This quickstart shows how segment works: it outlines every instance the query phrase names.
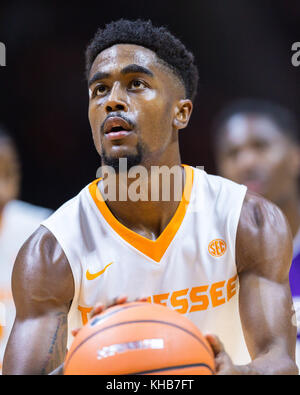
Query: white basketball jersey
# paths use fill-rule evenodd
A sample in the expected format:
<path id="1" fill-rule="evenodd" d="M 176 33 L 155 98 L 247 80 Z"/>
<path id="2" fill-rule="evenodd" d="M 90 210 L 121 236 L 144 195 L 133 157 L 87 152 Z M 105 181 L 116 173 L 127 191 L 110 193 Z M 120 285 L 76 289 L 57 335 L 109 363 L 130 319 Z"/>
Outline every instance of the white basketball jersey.
<path id="1" fill-rule="evenodd" d="M 218 335 L 236 364 L 249 363 L 250 359 L 242 331 L 238 305 L 238 279 L 235 258 L 235 241 L 241 210 L 246 192 L 246 187 L 188 166 L 184 166 L 186 175 L 183 197 L 172 219 L 157 240 L 153 241 L 134 232 L 123 225 L 114 217 L 103 199 L 98 187 L 99 179 L 86 187 L 74 198 L 65 204 L 42 224 L 51 231 L 63 249 L 73 272 L 75 287 L 75 294 L 69 315 L 69 331 L 87 322 L 89 313 L 94 305 L 99 302 L 110 305 L 116 297 L 126 294 L 132 300 L 141 297 L 147 297 L 149 302 L 163 304 L 185 315 L 196 324 L 205 335 L 209 333 Z M 69 345 L 73 340 L 70 334 Z"/>

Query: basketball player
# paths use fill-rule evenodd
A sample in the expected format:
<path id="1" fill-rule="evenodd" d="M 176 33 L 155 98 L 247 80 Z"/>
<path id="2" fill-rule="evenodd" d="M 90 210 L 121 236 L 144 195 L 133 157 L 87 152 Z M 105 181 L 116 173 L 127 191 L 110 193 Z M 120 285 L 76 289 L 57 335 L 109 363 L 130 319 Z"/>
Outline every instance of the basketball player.
<path id="1" fill-rule="evenodd" d="M 14 262 L 20 248 L 27 238 L 37 229 L 41 222 L 51 214 L 49 210 L 26 203 L 17 199 L 19 193 L 20 179 L 20 166 L 16 147 L 11 137 L 2 126 L 0 129 L 0 372 L 2 369 L 2 363 L 6 345 L 15 317 L 15 307 L 13 301 L 11 289 L 11 276 Z"/>
<path id="2" fill-rule="evenodd" d="M 276 104 L 261 100 L 238 100 L 225 108 L 219 116 L 215 126 L 217 135 L 216 154 L 217 165 L 221 175 L 234 181 L 248 186 L 252 190 L 262 195 L 276 204 L 285 214 L 290 225 L 294 241 L 293 258 L 289 278 L 295 308 L 299 325 L 300 302 L 300 200 L 299 191 L 300 159 L 299 128 L 294 115 L 288 110 Z M 300 328 L 298 328 L 298 338 L 296 352 L 298 366 L 300 367 Z"/>
<path id="3" fill-rule="evenodd" d="M 178 132 L 188 125 L 197 88 L 198 75 L 192 54 L 167 29 L 154 27 L 151 22 L 121 20 L 111 23 L 97 32 L 86 53 L 89 94 L 89 119 L 95 146 L 102 159 L 102 165 L 108 165 L 115 170 L 117 189 L 121 189 L 120 179 L 128 176 L 128 194 L 138 180 L 129 176 L 137 166 L 144 168 L 143 180 L 149 179 L 139 191 L 152 196 L 153 180 L 150 174 L 154 167 L 177 168 L 184 188 L 180 202 L 172 196 L 169 200 L 157 199 L 128 199 L 117 195 L 116 199 L 105 199 L 104 179 L 96 179 L 49 218 L 24 245 L 16 259 L 12 282 L 17 314 L 5 355 L 4 370 L 6 374 L 48 374 L 64 362 L 70 331 L 86 322 L 93 307 L 99 302 L 109 306 L 119 295 L 127 295 L 129 301 L 145 296 L 149 302 L 164 304 L 187 316 L 208 336 L 216 355 L 218 374 L 296 374 L 297 370 L 294 359 L 296 332 L 292 322 L 293 312 L 288 277 L 292 253 L 292 241 L 289 228 L 284 216 L 275 205 L 248 191 L 246 187 L 182 164 L 179 151 Z M 126 159 L 127 173 L 122 166 L 119 159 Z M 166 187 L 160 178 L 159 189 Z M 170 185 L 176 186 L 173 177 Z"/>

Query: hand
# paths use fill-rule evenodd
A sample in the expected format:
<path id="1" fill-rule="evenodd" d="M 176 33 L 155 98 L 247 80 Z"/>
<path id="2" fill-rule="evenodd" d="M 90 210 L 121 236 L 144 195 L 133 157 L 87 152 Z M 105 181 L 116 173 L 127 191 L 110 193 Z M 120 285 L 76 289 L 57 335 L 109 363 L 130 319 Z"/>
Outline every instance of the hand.
<path id="1" fill-rule="evenodd" d="M 226 352 L 222 343 L 218 337 L 214 335 L 206 335 L 205 337 L 211 346 L 215 356 L 216 372 L 217 375 L 238 375 L 242 374 L 238 366 L 234 365 L 230 357 L 227 352 Z"/>
<path id="2" fill-rule="evenodd" d="M 90 319 L 91 319 L 95 316 L 100 314 L 106 310 L 107 309 L 114 306 L 122 304 L 127 303 L 128 299 L 128 296 L 124 295 L 125 296 L 120 296 L 115 299 L 113 303 L 107 306 L 106 307 L 103 303 L 99 303 L 95 305 L 90 314 Z M 81 328 L 77 328 L 71 331 L 71 332 L 74 337 L 77 335 Z M 147 300 L 147 298 L 138 298 L 134 301 L 137 302 L 146 302 Z"/>

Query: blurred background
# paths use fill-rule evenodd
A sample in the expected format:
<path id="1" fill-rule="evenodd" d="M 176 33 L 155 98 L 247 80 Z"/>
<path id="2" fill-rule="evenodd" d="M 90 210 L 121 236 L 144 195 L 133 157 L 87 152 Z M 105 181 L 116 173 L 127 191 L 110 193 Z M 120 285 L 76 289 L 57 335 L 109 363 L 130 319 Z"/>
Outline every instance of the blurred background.
<path id="1" fill-rule="evenodd" d="M 215 165 L 212 154 L 214 139 L 212 132 L 212 123 L 217 112 L 231 100 L 243 97 L 254 97 L 272 100 L 293 110 L 299 118 L 300 110 L 300 67 L 294 67 L 291 62 L 293 42 L 300 41 L 300 0 L 259 1 L 253 0 L 192 0 L 185 2 L 176 0 L 128 1 L 115 0 L 107 2 L 101 1 L 77 2 L 0 0 L 0 41 L 6 45 L 6 67 L 0 67 L 0 120 L 15 138 L 22 162 L 22 179 L 21 198 L 31 203 L 54 209 L 77 194 L 83 187 L 95 178 L 100 161 L 93 144 L 87 117 L 88 95 L 84 73 L 84 50 L 99 26 L 122 17 L 132 19 L 139 18 L 152 20 L 154 24 L 167 26 L 194 53 L 200 72 L 199 90 L 191 122 L 188 128 L 180 133 L 182 159 L 184 163 L 205 167 L 208 172 L 215 173 Z"/>

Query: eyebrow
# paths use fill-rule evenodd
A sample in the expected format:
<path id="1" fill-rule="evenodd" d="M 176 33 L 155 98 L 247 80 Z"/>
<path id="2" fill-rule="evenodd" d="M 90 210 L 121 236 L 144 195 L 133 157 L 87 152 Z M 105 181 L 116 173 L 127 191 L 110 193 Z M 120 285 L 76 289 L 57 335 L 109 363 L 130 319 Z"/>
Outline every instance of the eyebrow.
<path id="1" fill-rule="evenodd" d="M 89 88 L 94 82 L 104 79 L 109 78 L 110 74 L 105 72 L 96 72 L 91 78 L 88 83 Z"/>
<path id="2" fill-rule="evenodd" d="M 125 75 L 130 74 L 138 73 L 147 75 L 154 78 L 154 74 L 148 69 L 142 66 L 135 64 L 131 64 L 121 69 L 121 74 Z M 88 84 L 89 88 L 94 82 L 104 79 L 108 78 L 112 75 L 109 73 L 99 71 L 94 74 L 89 81 Z"/>
<path id="3" fill-rule="evenodd" d="M 154 77 L 154 74 L 148 69 L 142 66 L 135 64 L 131 64 L 122 69 L 121 73 L 123 74 L 127 74 L 136 73 L 145 74 L 149 76 Z"/>

